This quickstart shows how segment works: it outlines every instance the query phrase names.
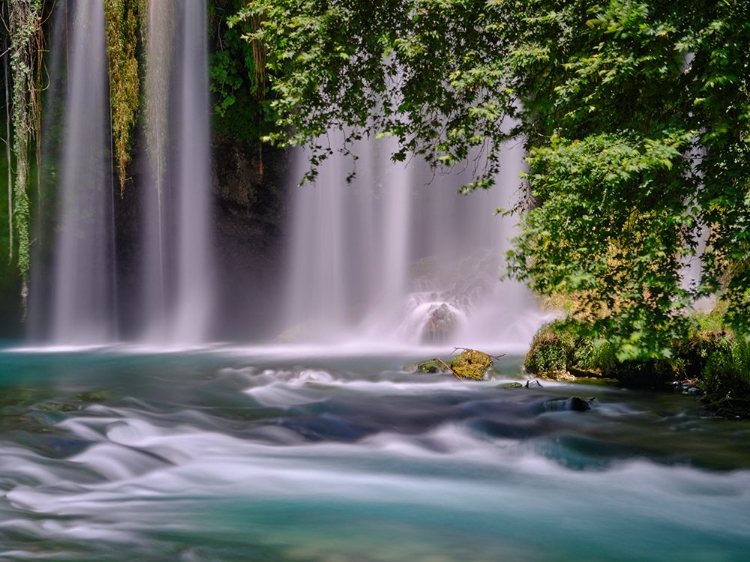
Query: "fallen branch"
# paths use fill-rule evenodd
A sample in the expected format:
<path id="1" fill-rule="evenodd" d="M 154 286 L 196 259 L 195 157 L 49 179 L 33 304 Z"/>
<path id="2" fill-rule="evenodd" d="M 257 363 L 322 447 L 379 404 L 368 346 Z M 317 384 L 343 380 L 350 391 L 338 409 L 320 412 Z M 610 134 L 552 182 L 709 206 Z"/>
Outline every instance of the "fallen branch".
<path id="1" fill-rule="evenodd" d="M 456 378 L 463 382 L 464 382 L 464 379 L 455 372 L 450 366 L 450 365 L 440 358 L 435 357 L 435 361 L 436 360 L 446 367 Z"/>

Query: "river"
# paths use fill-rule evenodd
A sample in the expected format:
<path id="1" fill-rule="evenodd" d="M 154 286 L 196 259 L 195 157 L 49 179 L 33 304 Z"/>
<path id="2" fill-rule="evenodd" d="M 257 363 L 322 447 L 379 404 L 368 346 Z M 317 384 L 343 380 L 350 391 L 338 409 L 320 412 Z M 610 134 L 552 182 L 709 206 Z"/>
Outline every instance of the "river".
<path id="1" fill-rule="evenodd" d="M 431 352 L 221 347 L 166 351 L 119 346 L 82 350 L 5 348 L 0 353 L 0 560 L 351 561 L 583 561 L 620 560 L 745 561 L 750 548 L 750 423 L 710 417 L 696 398 L 675 393 L 647 393 L 596 385 L 549 383 L 528 388 L 508 388 L 508 382 L 521 380 L 521 355 L 500 357 L 490 381 L 465 383 L 446 375 L 416 375 L 403 368 Z M 569 397 L 585 398 L 591 410 L 571 411 Z"/>

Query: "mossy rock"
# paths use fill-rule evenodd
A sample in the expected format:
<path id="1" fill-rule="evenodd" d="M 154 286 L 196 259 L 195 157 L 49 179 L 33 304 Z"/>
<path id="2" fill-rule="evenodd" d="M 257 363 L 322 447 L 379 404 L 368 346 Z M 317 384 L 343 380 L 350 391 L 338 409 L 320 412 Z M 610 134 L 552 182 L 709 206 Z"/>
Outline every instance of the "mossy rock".
<path id="1" fill-rule="evenodd" d="M 458 319 L 453 309 L 445 303 L 435 306 L 430 310 L 428 320 L 425 325 L 422 332 L 422 341 L 426 343 L 431 343 L 436 344 L 445 342 L 453 335 L 458 325 Z"/>
<path id="2" fill-rule="evenodd" d="M 523 384 L 519 382 L 509 382 L 501 384 L 496 388 L 509 389 L 518 389 L 523 388 Z"/>
<path id="3" fill-rule="evenodd" d="M 567 370 L 559 370 L 557 371 L 544 371 L 537 373 L 539 377 L 548 380 L 562 382 L 574 382 L 577 378 Z"/>
<path id="4" fill-rule="evenodd" d="M 444 365 L 435 359 L 431 359 L 417 364 L 416 369 L 417 373 L 429 374 L 440 373 L 446 371 Z"/>
<path id="5" fill-rule="evenodd" d="M 476 350 L 468 349 L 457 355 L 453 358 L 450 365 L 452 370 L 459 376 L 466 379 L 477 380 L 483 380 L 486 372 L 492 367 L 493 363 L 492 357 L 485 353 Z"/>
<path id="6" fill-rule="evenodd" d="M 102 402 L 106 400 L 109 394 L 105 391 L 85 391 L 80 393 L 76 397 L 76 399 L 83 402 Z"/>

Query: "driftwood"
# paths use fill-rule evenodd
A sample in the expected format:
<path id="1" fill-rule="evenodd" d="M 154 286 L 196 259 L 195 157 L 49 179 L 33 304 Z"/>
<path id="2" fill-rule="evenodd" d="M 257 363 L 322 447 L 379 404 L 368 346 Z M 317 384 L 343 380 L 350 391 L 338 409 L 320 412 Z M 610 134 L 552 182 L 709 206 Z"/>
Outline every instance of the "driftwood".
<path id="1" fill-rule="evenodd" d="M 440 358 L 435 357 L 437 358 L 434 359 L 439 362 L 443 365 L 459 380 L 463 382 L 464 382 L 464 379 L 455 372 L 450 366 L 450 365 Z"/>

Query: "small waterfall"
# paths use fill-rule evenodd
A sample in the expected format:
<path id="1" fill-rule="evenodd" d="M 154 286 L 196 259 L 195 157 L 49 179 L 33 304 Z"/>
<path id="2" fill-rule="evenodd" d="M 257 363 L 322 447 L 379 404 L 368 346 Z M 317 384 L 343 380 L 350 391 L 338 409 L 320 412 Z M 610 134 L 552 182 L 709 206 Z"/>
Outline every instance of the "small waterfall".
<path id="1" fill-rule="evenodd" d="M 114 252 L 108 92 L 103 4 L 100 0 L 79 0 L 72 4 L 72 16 L 69 20 L 70 36 L 67 103 L 64 122 L 64 143 L 61 166 L 62 172 L 55 260 L 53 266 L 51 337 L 55 343 L 87 344 L 109 342 L 115 337 L 116 321 L 114 298 Z"/>
<path id="2" fill-rule="evenodd" d="M 144 231 L 143 296 L 144 336 L 149 342 L 195 344 L 206 341 L 213 307 L 210 206 L 208 69 L 205 1 L 176 2 L 151 2 L 149 9 L 148 60 L 146 83 L 146 133 L 149 157 L 150 179 L 147 189 Z"/>
<path id="3" fill-rule="evenodd" d="M 358 155 L 355 180 L 348 184 L 345 179 L 354 166 L 351 160 L 337 153 L 322 165 L 316 183 L 295 188 L 290 256 L 286 294 L 285 330 L 280 339 L 334 342 L 357 340 L 413 345 L 447 344 L 466 345 L 527 344 L 541 320 L 530 292 L 520 283 L 500 280 L 504 267 L 504 256 L 515 228 L 512 219 L 495 216 L 495 208 L 512 206 L 517 191 L 523 155 L 521 147 L 508 147 L 503 154 L 503 171 L 496 188 L 461 197 L 456 191 L 471 178 L 467 170 L 436 176 L 425 163 L 416 159 L 407 166 L 389 160 L 394 145 L 387 140 L 357 142 L 352 150 Z M 298 156 L 296 173 L 299 178 L 308 162 Z"/>

